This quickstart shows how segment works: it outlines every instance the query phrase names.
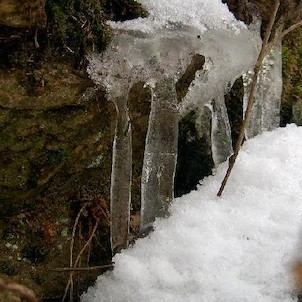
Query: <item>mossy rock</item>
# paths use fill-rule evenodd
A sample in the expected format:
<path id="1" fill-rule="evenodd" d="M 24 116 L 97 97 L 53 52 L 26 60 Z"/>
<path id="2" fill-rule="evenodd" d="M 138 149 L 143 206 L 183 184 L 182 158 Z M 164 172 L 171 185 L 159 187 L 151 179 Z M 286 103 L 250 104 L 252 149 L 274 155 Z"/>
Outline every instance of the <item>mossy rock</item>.
<path id="1" fill-rule="evenodd" d="M 1 0 L 0 7 L 0 19 L 1 23 L 7 26 L 18 27 L 29 27 L 34 26 L 45 27 L 46 23 L 46 14 L 44 8 L 45 0 L 32 0 L 28 1 L 8 0 Z"/>
<path id="2" fill-rule="evenodd" d="M 302 99 L 302 82 L 300 74 L 300 68 L 302 65 L 302 29 L 300 28 L 287 35 L 284 39 L 282 48 L 283 64 L 283 90 L 282 97 L 281 120 L 281 125 L 283 126 L 287 123 L 294 122 L 301 125 L 302 121 L 300 111 Z"/>

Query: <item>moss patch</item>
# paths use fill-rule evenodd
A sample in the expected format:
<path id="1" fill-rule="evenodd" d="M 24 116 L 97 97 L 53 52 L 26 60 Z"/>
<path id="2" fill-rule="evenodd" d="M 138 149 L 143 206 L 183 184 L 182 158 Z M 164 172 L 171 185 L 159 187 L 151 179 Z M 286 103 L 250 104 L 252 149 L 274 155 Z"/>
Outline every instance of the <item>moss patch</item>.
<path id="1" fill-rule="evenodd" d="M 302 30 L 301 28 L 287 35 L 283 42 L 282 52 L 283 60 L 283 92 L 282 97 L 281 120 L 281 125 L 283 126 L 287 123 L 291 122 L 295 122 L 300 125 L 302 124 L 302 118 L 300 113 L 302 106 L 302 84 L 300 67 L 302 66 Z"/>

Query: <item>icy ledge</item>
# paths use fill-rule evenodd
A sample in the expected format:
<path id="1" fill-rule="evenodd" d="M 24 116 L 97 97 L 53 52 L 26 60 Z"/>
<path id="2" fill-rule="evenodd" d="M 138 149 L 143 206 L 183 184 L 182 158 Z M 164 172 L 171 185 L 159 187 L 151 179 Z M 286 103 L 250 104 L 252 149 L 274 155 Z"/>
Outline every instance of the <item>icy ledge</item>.
<path id="1" fill-rule="evenodd" d="M 179 119 L 190 111 L 207 106 L 212 110 L 213 156 L 216 166 L 226 159 L 232 151 L 229 124 L 222 96 L 227 93 L 235 80 L 254 66 L 260 47 L 259 28 L 248 28 L 234 17 L 220 0 L 142 0 L 141 3 L 150 11 L 150 17 L 122 22 L 110 22 L 116 33 L 107 50 L 101 54 L 92 54 L 89 58 L 88 72 L 95 83 L 105 87 L 109 99 L 115 103 L 118 117 L 113 154 L 114 163 L 112 171 L 111 194 L 112 247 L 114 251 L 127 246 L 126 238 L 129 225 L 128 212 L 130 199 L 131 170 L 123 180 L 117 176 L 126 173 L 122 171 L 124 161 L 131 168 L 131 122 L 128 115 L 127 102 L 129 90 L 135 82 L 142 81 L 148 84 L 152 90 L 152 101 L 142 175 L 142 195 L 141 230 L 149 228 L 156 217 L 167 215 L 169 205 L 173 197 L 173 186 L 177 156 L 177 127 Z M 202 55 L 207 59 L 204 67 L 198 71 L 183 100 L 176 100 L 175 84 L 187 69 L 194 55 Z M 130 155 L 124 159 L 115 153 L 123 148 L 122 153 Z M 122 136 L 126 132 L 128 137 Z M 119 225 L 122 220 L 123 226 Z"/>

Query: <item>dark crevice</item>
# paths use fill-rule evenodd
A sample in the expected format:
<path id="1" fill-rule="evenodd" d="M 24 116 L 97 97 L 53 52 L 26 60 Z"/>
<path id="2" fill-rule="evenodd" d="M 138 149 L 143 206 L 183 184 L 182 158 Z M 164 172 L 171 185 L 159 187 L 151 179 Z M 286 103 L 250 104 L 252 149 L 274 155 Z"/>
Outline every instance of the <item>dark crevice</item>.
<path id="1" fill-rule="evenodd" d="M 242 126 L 243 112 L 243 101 L 244 91 L 243 80 L 241 76 L 240 78 L 236 80 L 232 87 L 230 91 L 226 96 L 225 94 L 225 102 L 227 109 L 228 116 L 231 128 L 231 134 L 233 146 L 233 148 L 235 144 L 239 135 L 241 124 Z"/>
<path id="2" fill-rule="evenodd" d="M 179 124 L 178 154 L 178 158 L 174 185 L 174 194 L 176 198 L 191 191 L 197 189 L 200 180 L 206 176 L 210 175 L 214 166 L 212 158 L 211 149 L 209 138 L 205 135 L 201 137 L 196 128 L 196 114 L 192 112 L 182 120 Z"/>

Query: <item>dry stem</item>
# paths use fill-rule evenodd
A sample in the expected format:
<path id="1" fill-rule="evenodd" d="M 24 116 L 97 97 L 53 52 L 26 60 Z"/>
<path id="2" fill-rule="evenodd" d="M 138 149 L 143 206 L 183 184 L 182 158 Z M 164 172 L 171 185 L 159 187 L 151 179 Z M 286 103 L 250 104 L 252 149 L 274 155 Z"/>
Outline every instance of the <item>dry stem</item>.
<path id="1" fill-rule="evenodd" d="M 245 136 L 245 130 L 247 127 L 254 102 L 254 95 L 256 90 L 257 84 L 258 79 L 264 57 L 269 53 L 276 43 L 281 41 L 286 35 L 297 28 L 302 25 L 302 20 L 298 21 L 294 24 L 285 30 L 278 34 L 278 28 L 275 33 L 275 37 L 271 38 L 272 33 L 272 29 L 275 23 L 276 16 L 280 5 L 280 0 L 276 0 L 274 4 L 273 12 L 268 25 L 262 44 L 261 50 L 258 57 L 256 64 L 254 68 L 254 74 L 252 80 L 252 84 L 248 99 L 247 109 L 246 109 L 240 132 L 234 151 L 233 155 L 229 158 L 229 165 L 225 176 L 221 184 L 221 186 L 216 196 L 221 196 L 233 168 L 238 155 Z M 284 24 L 281 24 L 281 29 Z M 271 39 L 271 42 L 268 41 Z"/>
<path id="2" fill-rule="evenodd" d="M 71 268 L 67 267 L 60 268 L 50 269 L 50 271 L 59 272 L 66 272 L 89 271 L 101 270 L 110 269 L 114 267 L 114 263 L 110 263 L 112 264 L 101 265 L 101 266 L 83 267 L 75 267 Z"/>
<path id="3" fill-rule="evenodd" d="M 70 262 L 71 263 L 71 267 L 69 268 L 70 276 L 66 286 L 64 295 L 62 301 L 63 302 L 66 298 L 69 289 L 70 297 L 70 301 L 73 301 L 73 275 L 75 271 L 78 271 L 75 269 L 79 263 L 81 259 L 82 254 L 83 254 L 87 247 L 89 247 L 94 236 L 97 230 L 99 223 L 99 219 L 98 219 L 95 224 L 91 234 L 90 236 L 81 250 L 77 256 L 77 257 L 74 263 Z M 81 214 L 85 208 L 85 206 L 84 205 L 78 214 L 74 225 L 73 232 L 73 236 L 75 235 L 75 231 Z M 73 249 L 74 239 L 73 237 L 71 252 L 73 252 Z M 72 255 L 71 258 L 72 260 Z"/>
<path id="4" fill-rule="evenodd" d="M 276 0 L 274 4 L 273 12 L 266 30 L 259 55 L 258 56 L 256 64 L 254 68 L 254 74 L 252 79 L 252 83 L 249 95 L 248 100 L 247 106 L 242 124 L 240 130 L 239 136 L 236 143 L 233 155 L 229 158 L 229 165 L 225 176 L 223 180 L 220 188 L 216 196 L 221 196 L 230 175 L 233 168 L 241 147 L 243 141 L 245 136 L 245 130 L 247 126 L 253 106 L 254 102 L 254 96 L 257 86 L 257 82 L 261 68 L 262 63 L 264 58 L 268 53 L 270 49 L 267 48 L 268 44 L 270 38 L 272 33 L 272 29 L 275 22 L 277 12 L 280 5 L 280 0 Z"/>

